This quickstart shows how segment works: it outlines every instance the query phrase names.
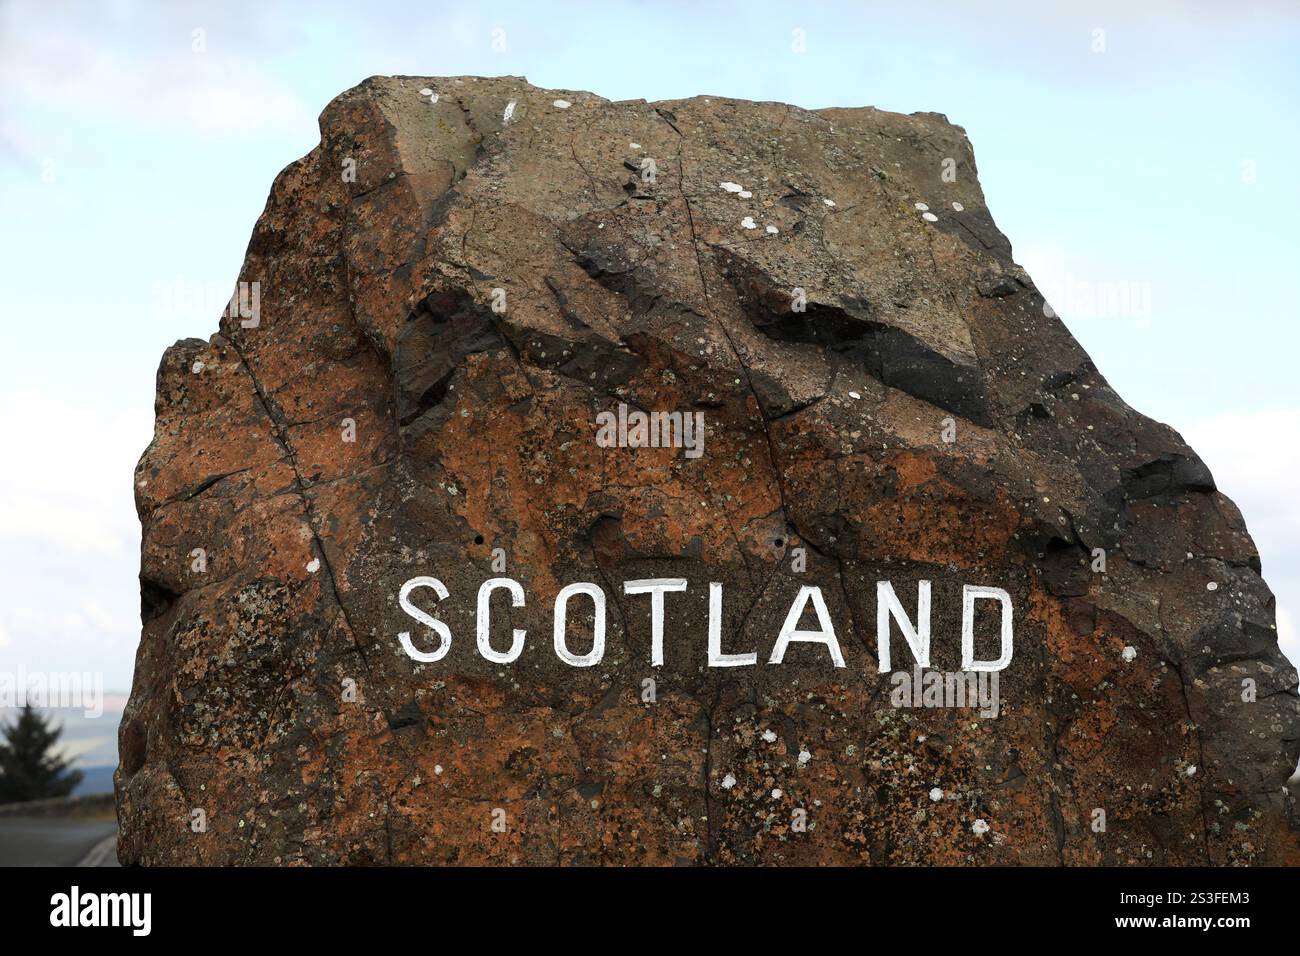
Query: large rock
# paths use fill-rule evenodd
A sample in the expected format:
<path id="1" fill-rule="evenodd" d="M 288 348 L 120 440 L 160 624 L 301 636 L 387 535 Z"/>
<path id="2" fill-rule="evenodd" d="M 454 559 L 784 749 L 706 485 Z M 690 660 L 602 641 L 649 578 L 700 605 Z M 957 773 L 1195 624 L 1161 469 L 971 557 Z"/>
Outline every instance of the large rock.
<path id="1" fill-rule="evenodd" d="M 1300 857 L 1296 816 L 1283 787 L 1300 751 L 1296 674 L 1277 649 L 1272 598 L 1240 514 L 1177 433 L 1134 412 L 1115 394 L 1012 257 L 984 202 L 967 136 L 940 116 L 702 98 L 652 104 L 535 88 L 518 78 L 372 78 L 335 100 L 321 116 L 321 145 L 278 177 L 246 253 L 244 302 L 209 341 L 183 339 L 165 353 L 157 378 L 157 431 L 136 472 L 144 627 L 116 777 L 124 863 L 1295 863 Z M 932 581 L 932 670 L 959 670 L 964 585 L 1004 589 L 1010 597 L 1014 658 L 998 675 L 999 711 L 894 706 L 898 686 L 877 660 L 877 581 L 890 581 L 904 615 L 916 622 L 921 580 Z M 597 585 L 608 600 L 603 658 L 577 667 L 553 648 L 554 597 L 578 581 Z M 608 446 L 598 431 L 620 409 L 703 414 L 704 448 Z M 517 627 L 528 632 L 518 661 L 488 661 L 475 645 L 476 594 L 494 576 L 522 584 L 523 609 L 503 589 L 491 599 L 491 654 L 504 654 Z M 798 595 L 811 632 L 820 598 L 839 645 L 801 640 L 768 662 Z M 662 665 L 653 665 L 651 598 L 622 586 L 646 578 L 685 578 L 688 590 L 664 595 Z M 404 581 L 437 577 L 450 596 L 418 585 L 409 600 L 450 627 L 450 652 L 421 663 L 441 637 L 398 605 Z M 753 666 L 709 667 L 710 582 L 721 583 L 721 652 L 758 654 Z M 594 648 L 593 598 L 568 603 L 567 654 L 580 659 Z M 975 601 L 975 655 L 998 657 L 998 601 Z M 913 674 L 913 651 L 889 612 L 892 671 Z"/>

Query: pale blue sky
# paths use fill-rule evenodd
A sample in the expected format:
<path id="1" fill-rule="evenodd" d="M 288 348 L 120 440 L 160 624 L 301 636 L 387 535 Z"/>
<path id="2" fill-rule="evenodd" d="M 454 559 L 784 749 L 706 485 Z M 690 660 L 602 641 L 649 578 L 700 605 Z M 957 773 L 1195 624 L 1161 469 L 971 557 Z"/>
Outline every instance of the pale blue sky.
<path id="1" fill-rule="evenodd" d="M 131 468 L 151 435 L 153 377 L 162 350 L 176 339 L 215 332 L 220 307 L 168 308 L 157 290 L 181 282 L 227 296 L 274 175 L 316 143 L 315 117 L 333 96 L 371 74 L 521 74 L 539 86 L 590 90 L 609 98 L 665 99 L 702 94 L 785 101 L 808 107 L 871 105 L 897 111 L 936 111 L 965 127 L 973 143 L 989 207 L 1024 263 L 1113 385 L 1133 406 L 1182 430 L 1245 513 L 1280 605 L 1285 645 L 1295 660 L 1294 615 L 1300 612 L 1300 506 L 1292 489 L 1300 464 L 1300 401 L 1295 384 L 1300 203 L 1300 4 L 1294 3 L 1120 3 L 459 3 L 219 3 L 54 3 L 0 2 L 0 284 L 4 294 L 0 405 L 8 435 L 0 483 L 0 669 L 103 670 L 107 687 L 127 688 L 138 631 L 137 525 L 131 501 Z M 1081 291 L 1110 289 L 1135 294 L 1119 315 L 1090 307 Z M 806 52 L 791 49 L 796 28 L 806 35 Z M 195 29 L 204 30 L 205 51 L 194 52 Z M 493 50 L 494 30 L 504 31 L 504 51 Z"/>

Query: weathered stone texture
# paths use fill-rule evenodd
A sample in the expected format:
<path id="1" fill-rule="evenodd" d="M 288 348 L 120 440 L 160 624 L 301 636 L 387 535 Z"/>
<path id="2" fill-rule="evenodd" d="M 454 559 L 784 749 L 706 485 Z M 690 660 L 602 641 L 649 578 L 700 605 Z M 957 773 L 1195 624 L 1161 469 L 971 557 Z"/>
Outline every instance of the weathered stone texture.
<path id="1" fill-rule="evenodd" d="M 533 88 L 520 78 L 372 78 L 336 99 L 321 116 L 322 144 L 276 179 L 239 278 L 261 289 L 257 327 L 227 316 L 211 340 L 183 339 L 165 353 L 157 378 L 157 431 L 136 472 L 144 627 L 116 777 L 125 863 L 1230 864 L 1300 862 L 1297 819 L 1283 786 L 1300 750 L 1296 672 L 1277 651 L 1273 601 L 1240 514 L 1177 433 L 1134 412 L 1115 394 L 1019 266 L 985 206 L 967 136 L 942 116 L 697 98 L 654 104 Z M 1006 588 L 1015 608 L 1015 660 L 1001 675 L 998 718 L 952 709 L 894 709 L 876 662 L 876 580 L 889 579 L 912 614 L 920 578 L 934 582 L 934 667 L 957 670 L 963 583 Z M 610 604 L 606 657 L 597 667 L 569 667 L 552 650 L 551 605 L 557 590 L 575 580 L 600 583 Z M 596 415 L 618 406 L 705 413 L 705 453 L 597 446 Z M 475 598 L 497 548 L 528 594 L 523 611 L 497 595 L 493 644 L 504 649 L 514 626 L 529 631 L 520 661 L 490 664 L 474 646 Z M 396 603 L 403 581 L 433 574 L 451 591 L 435 610 L 455 635 L 447 658 L 419 665 L 398 646 L 398 631 L 430 638 Z M 800 585 L 821 587 L 847 662 L 839 669 L 817 644 L 794 644 L 780 666 L 765 662 Z M 622 594 L 623 580 L 685 576 L 690 590 L 668 596 L 664 666 L 650 667 L 649 599 Z M 759 652 L 757 667 L 707 668 L 708 581 L 724 583 L 724 649 Z M 574 602 L 572 646 L 588 648 L 591 630 Z M 993 624 L 980 617 L 980 656 L 991 656 Z M 910 667 L 909 650 L 895 631 L 894 668 Z"/>

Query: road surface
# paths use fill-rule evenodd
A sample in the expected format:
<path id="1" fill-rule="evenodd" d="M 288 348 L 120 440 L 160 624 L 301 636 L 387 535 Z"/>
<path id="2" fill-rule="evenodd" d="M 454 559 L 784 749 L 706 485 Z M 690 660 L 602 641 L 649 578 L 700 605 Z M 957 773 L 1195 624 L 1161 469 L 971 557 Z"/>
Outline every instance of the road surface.
<path id="1" fill-rule="evenodd" d="M 0 818 L 0 866 L 118 866 L 115 846 L 117 826 L 114 820 L 74 820 L 35 817 L 31 818 Z"/>

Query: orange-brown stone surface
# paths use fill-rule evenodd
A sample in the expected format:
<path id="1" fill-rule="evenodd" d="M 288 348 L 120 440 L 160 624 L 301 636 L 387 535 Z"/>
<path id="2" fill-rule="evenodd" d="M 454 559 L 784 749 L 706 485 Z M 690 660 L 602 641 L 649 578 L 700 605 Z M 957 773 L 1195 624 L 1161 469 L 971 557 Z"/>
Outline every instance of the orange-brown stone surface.
<path id="1" fill-rule="evenodd" d="M 1277 651 L 1273 601 L 1240 514 L 1177 433 L 1132 411 L 1114 392 L 1017 264 L 985 205 L 967 136 L 940 115 L 797 107 L 705 97 L 656 104 L 534 88 L 521 78 L 372 78 L 334 100 L 321 117 L 321 145 L 277 178 L 239 274 L 256 309 L 222 317 L 218 334 L 168 348 L 158 373 L 155 435 L 134 476 L 142 542 L 142 636 L 116 776 L 122 862 L 152 864 L 1243 864 L 1300 862 L 1300 825 L 1284 784 L 1300 752 L 1296 671 Z M 999 709 L 893 707 L 891 675 L 877 671 L 877 583 L 883 579 L 915 618 L 920 580 L 933 582 L 932 668 L 958 670 L 963 584 L 1004 588 L 1014 610 L 1014 659 L 999 675 Z M 553 649 L 552 601 L 571 582 L 597 583 L 608 600 L 605 653 L 595 666 L 571 667 Z M 703 414 L 704 452 L 599 445 L 598 416 L 619 407 Z M 802 586 L 820 589 L 846 664 L 838 668 L 823 644 L 792 643 L 778 665 L 767 661 Z M 492 576 L 522 583 L 524 608 L 499 591 L 491 603 L 493 648 L 528 632 L 518 661 L 489 662 L 474 641 L 477 588 Z M 427 652 L 439 639 L 398 605 L 404 581 L 436 576 L 450 596 L 418 590 L 411 599 L 450 628 L 453 645 L 442 660 L 420 664 L 401 647 L 399 632 Z M 662 666 L 652 666 L 650 598 L 623 593 L 625 580 L 684 577 L 688 590 L 666 595 Z M 721 649 L 758 654 L 755 666 L 708 666 L 709 582 L 722 583 Z M 592 602 L 583 596 L 570 604 L 568 645 L 580 654 L 593 645 Z M 996 602 L 975 615 L 978 655 L 997 657 Z M 913 656 L 894 623 L 891 669 L 910 672 Z"/>

